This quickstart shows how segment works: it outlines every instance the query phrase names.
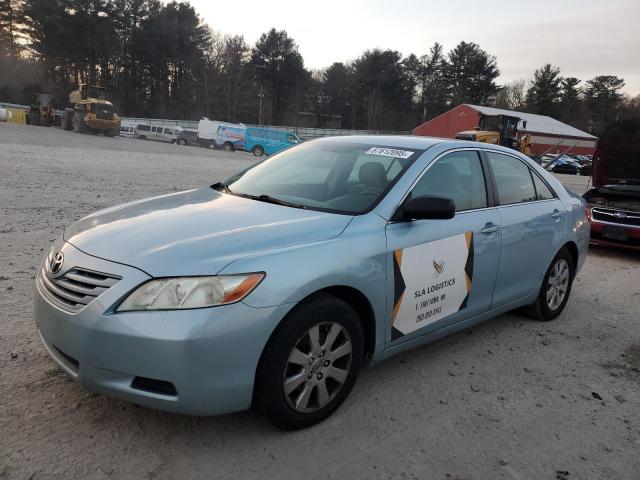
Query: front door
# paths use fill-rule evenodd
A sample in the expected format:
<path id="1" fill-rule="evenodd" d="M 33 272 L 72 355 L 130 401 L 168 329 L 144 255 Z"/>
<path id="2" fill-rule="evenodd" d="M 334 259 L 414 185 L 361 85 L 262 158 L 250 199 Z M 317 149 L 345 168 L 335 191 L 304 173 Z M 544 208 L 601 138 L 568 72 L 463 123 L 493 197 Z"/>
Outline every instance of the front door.
<path id="1" fill-rule="evenodd" d="M 491 305 L 500 252 L 500 217 L 488 195 L 483 164 L 476 150 L 462 150 L 446 154 L 431 164 L 409 194 L 413 197 L 424 196 L 438 196 L 452 199 L 456 206 L 456 217 L 446 220 L 424 220 L 392 222 L 387 225 L 386 234 L 389 259 L 388 296 L 389 339 L 393 345 L 436 330 L 488 311 Z"/>

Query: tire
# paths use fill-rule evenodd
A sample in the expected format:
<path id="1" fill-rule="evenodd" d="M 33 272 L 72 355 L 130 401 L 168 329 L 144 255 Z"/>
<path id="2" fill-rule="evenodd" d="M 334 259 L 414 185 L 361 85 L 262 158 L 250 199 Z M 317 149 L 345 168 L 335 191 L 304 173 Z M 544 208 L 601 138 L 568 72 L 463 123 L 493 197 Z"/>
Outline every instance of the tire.
<path id="1" fill-rule="evenodd" d="M 87 125 L 83 118 L 82 119 L 82 114 L 79 112 L 74 112 L 73 118 L 72 120 L 73 128 L 74 132 L 79 133 L 85 133 L 87 130 Z"/>
<path id="2" fill-rule="evenodd" d="M 541 321 L 550 321 L 555 319 L 561 314 L 565 307 L 570 295 L 574 276 L 575 268 L 572 256 L 566 248 L 562 248 L 554 258 L 543 279 L 538 296 L 535 302 L 527 307 L 528 313 L 534 318 Z"/>
<path id="3" fill-rule="evenodd" d="M 120 130 L 120 128 L 118 127 L 113 127 L 115 128 L 108 129 L 103 131 L 104 136 L 109 137 L 114 137 L 119 136 Z"/>
<path id="4" fill-rule="evenodd" d="M 61 125 L 63 129 L 68 131 L 72 130 L 73 126 L 72 120 L 73 120 L 74 111 L 68 109 L 63 112 L 61 121 Z"/>
<path id="5" fill-rule="evenodd" d="M 181 138 L 180 138 L 177 140 L 177 144 L 180 146 L 185 146 L 186 144 L 187 143 L 185 139 Z"/>
<path id="6" fill-rule="evenodd" d="M 259 157 L 263 155 L 264 155 L 264 149 L 262 146 L 258 145 L 257 145 L 253 147 L 252 152 L 254 155 L 255 156 Z"/>
<path id="7" fill-rule="evenodd" d="M 29 117 L 29 122 L 31 126 L 40 126 L 41 122 L 40 116 L 39 113 L 31 113 Z"/>
<path id="8" fill-rule="evenodd" d="M 141 140 L 147 140 L 147 137 L 144 135 L 140 135 L 138 138 Z"/>
<path id="9" fill-rule="evenodd" d="M 321 294 L 312 297 L 294 308 L 286 317 L 272 336 L 263 352 L 256 378 L 255 404 L 259 412 L 281 429 L 294 430 L 308 427 L 322 421 L 333 413 L 346 399 L 354 385 L 363 361 L 364 337 L 359 317 L 347 303 L 331 295 Z M 317 332 L 317 341 L 313 343 L 311 335 L 313 331 Z M 327 345 L 330 334 L 334 339 Z M 284 393 L 287 384 L 290 392 Z"/>
<path id="10" fill-rule="evenodd" d="M 223 145 L 223 150 L 227 152 L 232 152 L 234 151 L 234 147 L 232 143 L 230 142 L 225 142 Z"/>

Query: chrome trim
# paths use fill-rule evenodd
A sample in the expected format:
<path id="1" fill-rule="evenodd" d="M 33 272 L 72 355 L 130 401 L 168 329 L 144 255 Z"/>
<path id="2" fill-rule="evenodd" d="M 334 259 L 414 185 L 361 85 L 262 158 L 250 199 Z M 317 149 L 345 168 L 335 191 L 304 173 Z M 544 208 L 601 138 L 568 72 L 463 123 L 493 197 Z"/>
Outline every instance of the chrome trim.
<path id="1" fill-rule="evenodd" d="M 464 147 L 445 151 L 437 156 L 428 164 L 411 184 L 399 203 L 393 208 L 394 214 L 404 202 L 415 186 L 432 166 L 445 155 L 462 151 L 488 152 L 493 152 L 509 156 L 518 160 L 531 170 L 531 167 L 525 161 L 518 157 L 509 153 L 488 149 L 476 147 Z M 498 205 L 466 210 L 454 213 L 456 215 L 471 212 L 494 209 L 495 208 L 518 206 L 526 204 L 527 205 L 535 203 L 548 202 L 560 200 L 555 191 L 536 171 L 532 172 L 537 175 L 549 188 L 555 197 L 551 199 L 538 200 L 504 205 Z M 486 173 L 485 172 L 485 181 L 489 181 L 491 180 L 486 178 Z M 394 223 L 399 221 L 391 221 L 387 223 Z"/>
<path id="2" fill-rule="evenodd" d="M 78 267 L 71 267 L 61 274 L 56 275 L 51 270 L 51 261 L 52 255 L 50 252 L 42 264 L 37 276 L 36 284 L 41 295 L 52 305 L 68 313 L 73 314 L 77 313 L 112 286 L 121 280 L 120 276 L 100 272 L 96 272 Z"/>

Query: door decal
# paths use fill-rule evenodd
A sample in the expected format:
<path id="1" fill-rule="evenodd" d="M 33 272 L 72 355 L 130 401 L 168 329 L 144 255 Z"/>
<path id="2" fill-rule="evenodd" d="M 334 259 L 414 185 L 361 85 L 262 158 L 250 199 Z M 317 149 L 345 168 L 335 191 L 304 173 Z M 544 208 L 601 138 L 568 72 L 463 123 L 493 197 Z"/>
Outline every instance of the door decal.
<path id="1" fill-rule="evenodd" d="M 399 250 L 393 251 L 394 289 L 394 304 L 392 314 L 392 339 L 394 340 L 457 312 L 466 307 L 472 284 L 474 256 L 473 241 L 473 232 L 469 231 L 461 234 Z"/>

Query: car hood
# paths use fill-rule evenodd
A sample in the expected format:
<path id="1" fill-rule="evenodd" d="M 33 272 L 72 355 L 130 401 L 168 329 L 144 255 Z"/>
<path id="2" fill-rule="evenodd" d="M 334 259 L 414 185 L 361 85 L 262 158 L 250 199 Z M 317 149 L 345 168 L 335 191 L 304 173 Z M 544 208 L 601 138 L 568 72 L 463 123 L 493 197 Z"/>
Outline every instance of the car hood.
<path id="1" fill-rule="evenodd" d="M 605 188 L 613 186 L 619 186 L 613 190 L 620 191 L 629 190 L 630 193 L 637 193 L 640 188 L 640 145 L 603 145 L 598 147 L 594 160 L 594 168 L 592 174 L 593 185 L 596 187 L 601 187 Z"/>
<path id="2" fill-rule="evenodd" d="M 209 188 L 205 188 L 156 197 L 126 204 L 97 212 L 78 221 L 64 232 L 64 239 L 87 254 L 136 267 L 153 276 L 200 275 L 215 274 L 230 263 L 250 253 L 330 239 L 341 234 L 353 217 L 342 215 L 304 210 L 257 201 L 219 192 Z"/>

